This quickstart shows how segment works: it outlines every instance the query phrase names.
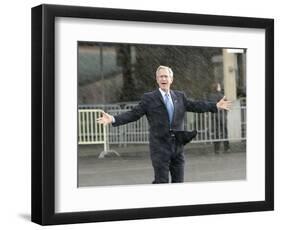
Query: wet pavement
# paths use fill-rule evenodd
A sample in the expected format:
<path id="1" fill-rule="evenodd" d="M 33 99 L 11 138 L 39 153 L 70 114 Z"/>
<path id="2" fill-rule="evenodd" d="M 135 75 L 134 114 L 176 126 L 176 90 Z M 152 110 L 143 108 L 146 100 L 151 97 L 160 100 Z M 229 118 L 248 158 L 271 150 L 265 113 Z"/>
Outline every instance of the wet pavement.
<path id="1" fill-rule="evenodd" d="M 101 149 L 95 146 L 83 146 L 79 148 L 78 175 L 78 183 L 79 187 L 92 186 L 122 185 L 143 184 L 150 184 L 153 179 L 153 170 L 147 146 L 129 146 L 120 148 L 116 147 L 121 156 L 119 157 L 113 154 L 111 154 L 102 159 L 98 159 L 98 153 Z M 224 153 L 216 154 L 212 152 L 212 145 L 201 145 L 203 144 L 185 150 L 185 182 L 215 181 L 234 180 L 246 180 L 246 155 L 245 146 L 239 144 L 239 147 L 233 147 L 231 153 Z"/>

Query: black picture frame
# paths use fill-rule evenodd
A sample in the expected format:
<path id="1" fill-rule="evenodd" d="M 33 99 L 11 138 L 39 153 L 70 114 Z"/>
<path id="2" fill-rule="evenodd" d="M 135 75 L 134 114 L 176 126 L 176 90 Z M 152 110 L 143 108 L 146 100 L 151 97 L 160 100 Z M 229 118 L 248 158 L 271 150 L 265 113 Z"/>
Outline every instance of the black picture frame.
<path id="1" fill-rule="evenodd" d="M 42 225 L 66 224 L 92 222 L 154 218 L 216 214 L 274 210 L 274 205 L 274 23 L 274 19 L 238 17 L 180 13 L 145 11 L 119 9 L 50 5 L 41 5 L 32 8 L 32 203 L 31 207 L 32 221 Z M 201 25 L 246 28 L 259 28 L 265 30 L 265 123 L 265 190 L 265 200 L 244 202 L 179 206 L 129 209 L 98 211 L 55 213 L 55 90 L 55 47 L 54 42 L 56 17 L 62 17 L 119 20 L 145 22 Z"/>

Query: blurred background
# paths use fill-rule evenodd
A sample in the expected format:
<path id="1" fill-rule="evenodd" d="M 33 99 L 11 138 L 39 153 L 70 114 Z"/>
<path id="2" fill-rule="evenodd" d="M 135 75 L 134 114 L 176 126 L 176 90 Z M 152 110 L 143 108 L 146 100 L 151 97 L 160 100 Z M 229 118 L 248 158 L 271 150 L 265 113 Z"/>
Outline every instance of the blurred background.
<path id="1" fill-rule="evenodd" d="M 205 47 L 198 47 L 157 45 L 129 44 L 97 43 L 93 42 L 78 42 L 78 60 L 79 70 L 78 74 L 79 90 L 78 97 L 79 105 L 92 104 L 124 103 L 134 101 L 138 101 L 143 93 L 154 90 L 157 87 L 155 79 L 155 71 L 159 65 L 165 65 L 171 67 L 174 73 L 173 89 L 181 90 L 191 97 L 197 99 L 207 99 L 212 90 L 211 85 L 214 83 L 220 83 L 223 89 L 228 88 L 228 93 L 232 100 L 237 98 L 246 97 L 246 69 L 245 50 L 241 49 L 228 49 Z M 224 62 L 233 68 L 229 74 L 224 73 L 223 66 Z M 233 77 L 235 81 L 230 83 L 228 78 Z M 230 73 L 234 76 L 228 76 Z"/>

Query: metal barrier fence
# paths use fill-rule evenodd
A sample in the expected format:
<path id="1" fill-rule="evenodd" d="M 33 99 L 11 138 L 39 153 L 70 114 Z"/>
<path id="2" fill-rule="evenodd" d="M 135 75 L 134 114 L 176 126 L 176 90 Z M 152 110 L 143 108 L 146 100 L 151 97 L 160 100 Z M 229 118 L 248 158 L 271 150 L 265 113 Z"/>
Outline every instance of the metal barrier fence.
<path id="1" fill-rule="evenodd" d="M 119 153 L 114 150 L 110 150 L 109 146 L 108 133 L 108 126 L 101 125 L 96 122 L 97 118 L 101 116 L 103 110 L 97 109 L 79 109 L 78 114 L 78 144 L 102 144 L 104 145 L 104 149 L 105 150 L 100 153 L 99 158 L 103 158 L 104 156 L 110 152 L 112 152 L 119 156 Z"/>
<path id="2" fill-rule="evenodd" d="M 106 127 L 96 122 L 96 119 L 101 116 L 102 110 L 94 109 L 84 109 L 78 111 L 78 118 L 79 122 L 78 125 L 78 144 L 104 144 L 107 138 Z"/>
<path id="3" fill-rule="evenodd" d="M 109 151 L 109 144 L 144 144 L 148 143 L 148 137 L 149 135 L 148 130 L 149 128 L 147 120 L 145 116 L 137 121 L 119 127 L 105 126 L 97 124 L 96 120 L 101 114 L 102 110 L 98 109 L 87 109 L 79 107 L 79 144 L 104 144 L 105 151 Z M 184 120 L 184 126 L 185 130 L 197 130 L 198 134 L 193 141 L 195 143 L 211 142 L 229 140 L 246 140 L 246 106 L 242 106 L 238 107 L 233 107 L 231 113 L 236 115 L 229 118 L 228 112 L 224 111 L 220 111 L 217 113 L 186 113 L 186 116 Z M 137 104 L 126 104 L 123 109 L 118 105 L 107 106 L 107 112 L 112 115 L 116 115 L 130 110 L 130 109 Z M 229 123 L 234 123 L 236 131 L 235 135 L 228 132 Z"/>

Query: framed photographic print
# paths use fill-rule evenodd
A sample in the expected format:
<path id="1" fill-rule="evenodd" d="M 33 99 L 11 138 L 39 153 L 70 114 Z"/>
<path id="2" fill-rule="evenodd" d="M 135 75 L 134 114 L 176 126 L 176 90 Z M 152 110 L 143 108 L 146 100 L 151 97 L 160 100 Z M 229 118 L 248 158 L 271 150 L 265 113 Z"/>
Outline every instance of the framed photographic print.
<path id="1" fill-rule="evenodd" d="M 131 10 L 53 5 L 41 5 L 32 8 L 32 221 L 44 225 L 154 218 L 273 210 L 274 205 L 274 19 Z"/>

